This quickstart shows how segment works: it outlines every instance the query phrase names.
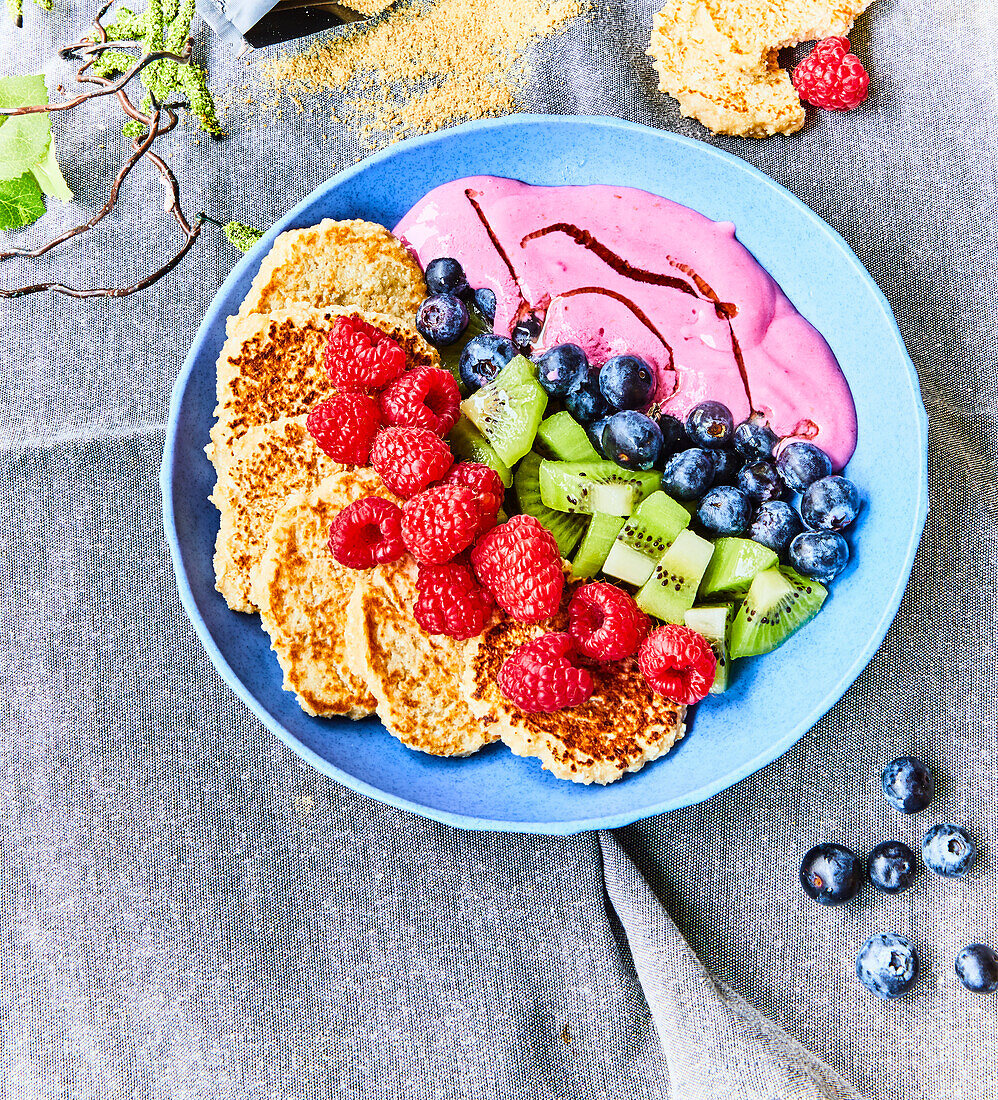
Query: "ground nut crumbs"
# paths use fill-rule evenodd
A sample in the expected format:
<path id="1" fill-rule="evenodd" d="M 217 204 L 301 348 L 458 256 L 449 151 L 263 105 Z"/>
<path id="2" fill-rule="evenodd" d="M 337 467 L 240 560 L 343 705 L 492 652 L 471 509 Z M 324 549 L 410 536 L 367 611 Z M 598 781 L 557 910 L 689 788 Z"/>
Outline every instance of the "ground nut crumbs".
<path id="1" fill-rule="evenodd" d="M 275 90 L 295 98 L 303 92 L 338 91 L 344 95 L 339 117 L 357 128 L 362 146 L 373 149 L 414 134 L 425 133 L 465 120 L 507 114 L 519 110 L 516 94 L 530 70 L 524 52 L 533 42 L 557 30 L 589 8 L 591 0 L 506 0 L 496 7 L 476 0 L 417 0 L 392 9 L 384 18 L 348 29 L 300 54 L 283 53 L 261 65 L 263 80 Z M 370 7 L 378 7 L 376 0 L 362 0 Z"/>

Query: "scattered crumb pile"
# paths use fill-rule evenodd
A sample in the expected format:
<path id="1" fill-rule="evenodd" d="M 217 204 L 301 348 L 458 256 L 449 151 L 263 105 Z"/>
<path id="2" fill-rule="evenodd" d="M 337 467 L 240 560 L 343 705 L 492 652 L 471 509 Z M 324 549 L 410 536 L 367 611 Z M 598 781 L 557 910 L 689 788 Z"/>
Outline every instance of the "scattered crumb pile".
<path id="1" fill-rule="evenodd" d="M 418 0 L 392 9 L 385 17 L 367 26 L 357 26 L 298 54 L 283 53 L 261 65 L 264 82 L 279 92 L 297 96 L 304 92 L 335 91 L 343 93 L 343 120 L 357 126 L 363 146 L 371 148 L 469 119 L 507 114 L 520 109 L 515 94 L 530 71 L 525 51 L 535 41 L 559 29 L 589 7 L 589 0 L 505 0 L 493 6 L 478 0 Z M 375 8 L 384 0 L 359 0 Z"/>

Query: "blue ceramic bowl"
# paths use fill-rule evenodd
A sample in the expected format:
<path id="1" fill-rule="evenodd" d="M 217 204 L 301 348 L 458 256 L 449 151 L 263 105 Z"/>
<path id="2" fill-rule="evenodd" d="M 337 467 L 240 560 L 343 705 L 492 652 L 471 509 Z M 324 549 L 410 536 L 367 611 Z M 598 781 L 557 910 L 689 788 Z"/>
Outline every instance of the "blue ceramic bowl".
<path id="1" fill-rule="evenodd" d="M 927 423 L 915 372 L 883 294 L 842 238 L 794 196 L 743 161 L 703 143 L 609 118 L 522 116 L 471 124 L 398 145 L 329 180 L 277 223 L 233 271 L 214 300 L 177 381 L 172 400 L 162 472 L 164 519 L 182 602 L 218 671 L 264 724 L 314 766 L 352 789 L 428 817 L 462 827 L 559 834 L 624 824 L 705 799 L 779 757 L 840 699 L 881 643 L 902 599 L 927 512 Z M 700 705 L 686 738 L 671 754 L 609 788 L 583 787 L 553 778 L 535 761 L 516 758 L 499 744 L 467 759 L 445 761 L 405 749 L 375 721 L 317 720 L 305 715 L 281 685 L 281 674 L 256 617 L 230 612 L 215 589 L 211 558 L 219 517 L 207 500 L 215 475 L 203 452 L 212 423 L 216 359 L 223 342 L 226 317 L 236 312 L 263 257 L 279 232 L 328 218 L 367 218 L 391 227 L 426 191 L 448 180 L 474 174 L 508 175 L 535 184 L 615 184 L 645 189 L 737 226 L 738 237 L 779 282 L 794 304 L 826 337 L 846 373 L 858 410 L 859 444 L 848 470 L 868 500 L 853 534 L 854 557 L 817 619 L 771 655 L 739 663 L 731 690 Z"/>

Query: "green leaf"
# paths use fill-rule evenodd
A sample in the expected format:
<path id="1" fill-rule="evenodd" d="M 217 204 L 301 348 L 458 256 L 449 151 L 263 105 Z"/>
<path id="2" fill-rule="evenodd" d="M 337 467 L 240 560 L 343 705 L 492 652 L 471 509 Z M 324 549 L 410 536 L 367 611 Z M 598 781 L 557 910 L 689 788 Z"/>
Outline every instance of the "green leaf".
<path id="1" fill-rule="evenodd" d="M 263 235 L 263 231 L 255 227 L 235 221 L 231 221 L 223 227 L 223 232 L 226 238 L 234 247 L 243 252 L 248 252 Z"/>
<path id="2" fill-rule="evenodd" d="M 39 185 L 30 173 L 26 173 L 17 179 L 0 181 L 0 230 L 16 229 L 31 224 L 45 213 L 45 205 Z"/>
<path id="3" fill-rule="evenodd" d="M 32 174 L 45 194 L 67 202 L 72 200 L 73 194 L 62 174 L 54 153 L 54 142 L 50 142 L 48 151 L 41 163 L 32 169 Z"/>
<path id="4" fill-rule="evenodd" d="M 50 144 L 51 126 L 47 112 L 21 116 L 0 116 L 0 180 L 12 180 L 30 171 L 45 158 Z M 49 101 L 43 75 L 0 77 L 0 108 L 5 108 L 44 104 Z"/>

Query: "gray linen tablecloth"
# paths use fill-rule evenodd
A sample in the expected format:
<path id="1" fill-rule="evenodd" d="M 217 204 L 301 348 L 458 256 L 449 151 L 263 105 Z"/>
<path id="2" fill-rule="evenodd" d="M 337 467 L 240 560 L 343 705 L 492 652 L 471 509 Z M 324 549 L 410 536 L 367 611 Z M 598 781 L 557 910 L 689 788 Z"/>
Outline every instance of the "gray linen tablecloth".
<path id="1" fill-rule="evenodd" d="M 783 759 L 706 803 L 607 835 L 557 839 L 463 833 L 376 804 L 315 773 L 265 731 L 221 683 L 182 613 L 162 535 L 157 480 L 170 389 L 202 313 L 237 256 L 214 231 L 168 279 L 130 300 L 78 303 L 43 295 L 0 306 L 0 539 L 2 774 L 2 1079 L 17 1098 L 326 1097 L 778 1098 L 855 1095 L 835 1074 L 877 1100 L 997 1097 L 998 997 L 975 998 L 957 987 L 951 961 L 965 942 L 998 940 L 994 879 L 996 754 L 995 585 L 998 467 L 996 43 L 992 0 L 878 0 L 852 36 L 873 74 L 870 102 L 849 116 L 816 115 L 800 135 L 758 142 L 712 138 L 657 94 L 644 46 L 653 0 L 612 0 L 560 38 L 541 44 L 526 109 L 618 115 L 716 142 L 783 182 L 842 233 L 888 295 L 920 374 L 930 419 L 932 511 L 905 603 L 882 649 L 840 704 Z M 272 116 L 245 105 L 228 113 L 229 140 L 219 144 L 188 127 L 166 142 L 191 210 L 266 224 L 360 153 L 354 135 L 318 114 Z M 865 851 L 888 836 L 916 845 L 930 818 L 968 823 L 983 850 L 973 875 L 953 885 L 923 873 L 912 890 L 896 899 L 866 891 L 857 904 L 821 911 L 794 884 L 802 851 L 835 837 Z M 141 275 L 170 232 L 140 210 L 159 201 L 159 184 L 139 172 L 104 235 L 30 270 L 129 280 Z M 916 992 L 898 1004 L 877 1001 L 859 988 L 851 968 L 862 939 L 881 929 L 909 933 L 920 947 L 924 971 Z M 87 11 L 59 0 L 50 15 L 28 4 L 23 33 L 1 24 L 0 71 L 39 69 L 66 78 L 53 49 L 85 26 Z M 114 111 L 89 109 L 96 138 L 63 120 L 55 126 L 68 177 L 83 206 L 93 208 L 106 185 L 119 139 Z M 928 814 L 902 821 L 877 794 L 880 767 L 905 750 L 924 756 L 940 777 L 940 794 Z M 216 89 L 247 81 L 244 65 L 202 37 Z M 3 264 L 4 285 L 26 278 L 28 265 Z M 797 1041 L 835 1069 L 809 1066 Z"/>

